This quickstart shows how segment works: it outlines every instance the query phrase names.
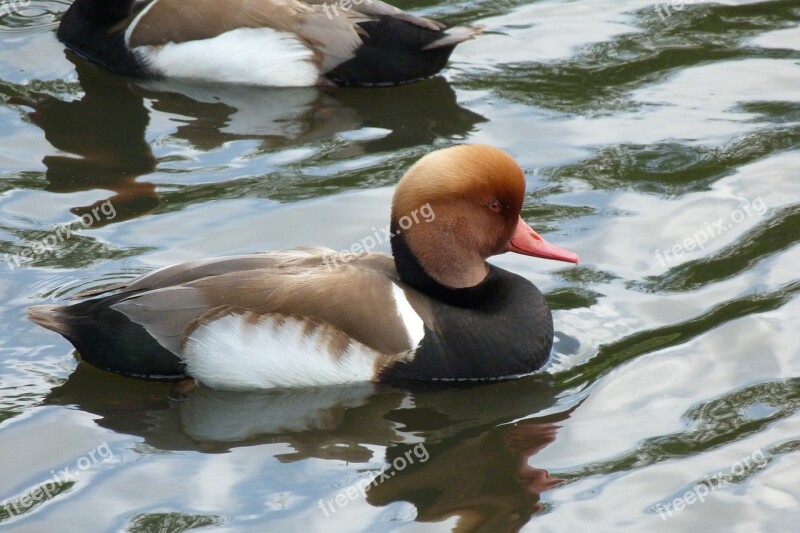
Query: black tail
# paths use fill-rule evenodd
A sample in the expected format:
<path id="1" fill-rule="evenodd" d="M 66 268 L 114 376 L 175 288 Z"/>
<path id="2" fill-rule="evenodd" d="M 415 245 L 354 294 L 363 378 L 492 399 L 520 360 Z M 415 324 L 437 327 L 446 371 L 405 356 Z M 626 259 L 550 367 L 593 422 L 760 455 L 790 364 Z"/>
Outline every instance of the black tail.
<path id="1" fill-rule="evenodd" d="M 356 52 L 355 57 L 339 65 L 324 75 L 338 85 L 349 86 L 367 86 L 394 85 L 412 82 L 435 75 L 444 68 L 455 46 L 481 32 L 481 28 L 458 27 L 443 31 L 439 31 L 419 26 L 391 16 L 381 16 L 376 20 L 359 23 L 366 35 L 362 36 L 363 43 Z"/>
<path id="2" fill-rule="evenodd" d="M 177 379 L 185 377 L 185 366 L 181 359 L 161 346 L 143 327 L 130 321 L 127 317 L 111 308 L 113 304 L 129 294 L 94 299 L 69 306 L 45 305 L 35 306 L 28 309 L 28 318 L 37 324 L 61 335 L 74 345 L 84 362 L 101 369 L 129 376 L 156 379 Z"/>

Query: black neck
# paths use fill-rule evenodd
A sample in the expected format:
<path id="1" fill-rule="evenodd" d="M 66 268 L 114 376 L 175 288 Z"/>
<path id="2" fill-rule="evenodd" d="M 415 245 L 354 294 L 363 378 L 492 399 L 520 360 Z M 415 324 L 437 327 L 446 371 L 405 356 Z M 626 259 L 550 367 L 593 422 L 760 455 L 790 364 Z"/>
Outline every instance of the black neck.
<path id="1" fill-rule="evenodd" d="M 410 249 L 394 220 L 391 225 L 391 246 L 396 268 L 401 280 L 406 284 L 428 296 L 449 304 L 461 307 L 476 306 L 488 297 L 495 273 L 493 267 L 489 264 L 489 273 L 480 284 L 471 287 L 454 289 L 446 286 L 437 281 L 424 269 Z"/>
<path id="2" fill-rule="evenodd" d="M 112 24 L 123 20 L 131 14 L 135 0 L 75 0 L 74 4 L 84 17 L 91 19 L 98 23 L 107 24 Z"/>

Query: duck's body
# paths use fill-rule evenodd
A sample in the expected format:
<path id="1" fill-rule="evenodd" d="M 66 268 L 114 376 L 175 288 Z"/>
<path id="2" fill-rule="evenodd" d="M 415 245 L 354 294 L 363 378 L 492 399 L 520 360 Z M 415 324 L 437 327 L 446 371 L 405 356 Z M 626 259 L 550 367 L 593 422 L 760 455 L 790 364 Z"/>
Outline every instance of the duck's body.
<path id="1" fill-rule="evenodd" d="M 69 306 L 40 306 L 29 309 L 31 320 L 66 337 L 89 364 L 114 372 L 147 378 L 192 378 L 214 388 L 262 388 L 321 385 L 362 381 L 503 379 L 535 371 L 548 360 L 553 338 L 552 316 L 540 291 L 526 279 L 484 262 L 486 256 L 508 251 L 577 263 L 576 255 L 544 242 L 519 217 L 525 181 L 519 168 L 504 152 L 484 146 L 460 146 L 426 156 L 400 181 L 392 207 L 392 255 L 373 253 L 342 257 L 327 249 L 305 249 L 204 260 L 167 267 L 110 290 L 117 292 Z M 421 208 L 425 217 L 410 225 L 410 215 Z M 459 181 L 455 175 L 473 174 Z"/>
<path id="2" fill-rule="evenodd" d="M 374 253 L 355 256 L 347 264 L 339 263 L 333 249 L 299 249 L 287 251 L 197 261 L 164 268 L 129 284 L 118 293 L 65 307 L 43 306 L 30 315 L 41 324 L 65 335 L 87 362 L 107 370 L 147 378 L 177 378 L 189 376 L 215 388 L 266 388 L 412 379 L 491 379 L 528 373 L 542 365 L 549 355 L 553 332 L 551 315 L 540 292 L 528 280 L 494 266 L 487 280 L 478 287 L 447 291 L 454 304 L 431 298 L 401 282 L 390 255 Z"/>
<path id="3" fill-rule="evenodd" d="M 115 72 L 143 77 L 161 77 L 270 86 L 305 86 L 331 84 L 364 86 L 406 83 L 434 75 L 444 67 L 454 47 L 478 33 L 479 29 L 462 27 L 447 29 L 438 22 L 410 15 L 378 0 L 349 1 L 347 11 L 339 3 L 314 0 L 75 0 L 62 19 L 58 31 L 58 38 L 82 56 Z"/>

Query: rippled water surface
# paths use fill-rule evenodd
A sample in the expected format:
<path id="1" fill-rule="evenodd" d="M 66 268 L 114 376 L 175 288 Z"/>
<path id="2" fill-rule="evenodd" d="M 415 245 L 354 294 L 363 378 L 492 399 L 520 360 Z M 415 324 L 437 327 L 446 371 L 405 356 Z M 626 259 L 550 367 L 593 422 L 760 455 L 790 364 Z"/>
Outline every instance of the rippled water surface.
<path id="1" fill-rule="evenodd" d="M 244 531 L 791 531 L 800 520 L 800 280 L 800 4 L 793 1 L 687 1 L 681 10 L 636 0 L 395 2 L 400 6 L 456 24 L 484 24 L 485 35 L 458 48 L 443 77 L 408 86 L 378 90 L 273 90 L 138 82 L 106 74 L 65 52 L 52 33 L 68 2 L 32 0 L 28 7 L 0 11 L 0 315 L 0 528 L 15 531 L 179 531 L 199 527 Z M 367 386 L 238 394 L 201 390 L 179 400 L 169 386 L 122 378 L 77 363 L 69 343 L 23 318 L 27 305 L 61 300 L 78 289 L 119 280 L 170 263 L 213 255 L 315 244 L 343 249 L 387 222 L 392 187 L 413 161 L 435 148 L 463 142 L 492 143 L 512 153 L 526 170 L 528 189 L 523 216 L 551 240 L 580 254 L 580 267 L 501 255 L 494 263 L 527 276 L 545 292 L 554 311 L 557 341 L 547 371 L 526 379 L 473 387 L 415 390 Z M 10 258 L 66 226 L 72 235 L 17 267 Z M 356 487 L 380 476 L 364 497 Z"/>

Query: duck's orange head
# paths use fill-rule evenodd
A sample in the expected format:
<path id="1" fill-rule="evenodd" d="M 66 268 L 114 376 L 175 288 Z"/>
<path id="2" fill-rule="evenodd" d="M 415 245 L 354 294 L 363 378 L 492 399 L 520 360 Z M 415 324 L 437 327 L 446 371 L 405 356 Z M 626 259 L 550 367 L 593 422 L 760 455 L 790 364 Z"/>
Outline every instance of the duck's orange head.
<path id="1" fill-rule="evenodd" d="M 510 155 L 499 149 L 484 145 L 472 144 L 455 146 L 430 153 L 413 165 L 397 185 L 392 204 L 392 231 L 400 235 L 424 270 L 441 284 L 454 288 L 473 286 L 480 282 L 487 274 L 486 258 L 508 251 L 539 257 L 577 263 L 577 255 L 545 241 L 520 218 L 526 187 L 524 173 Z"/>

